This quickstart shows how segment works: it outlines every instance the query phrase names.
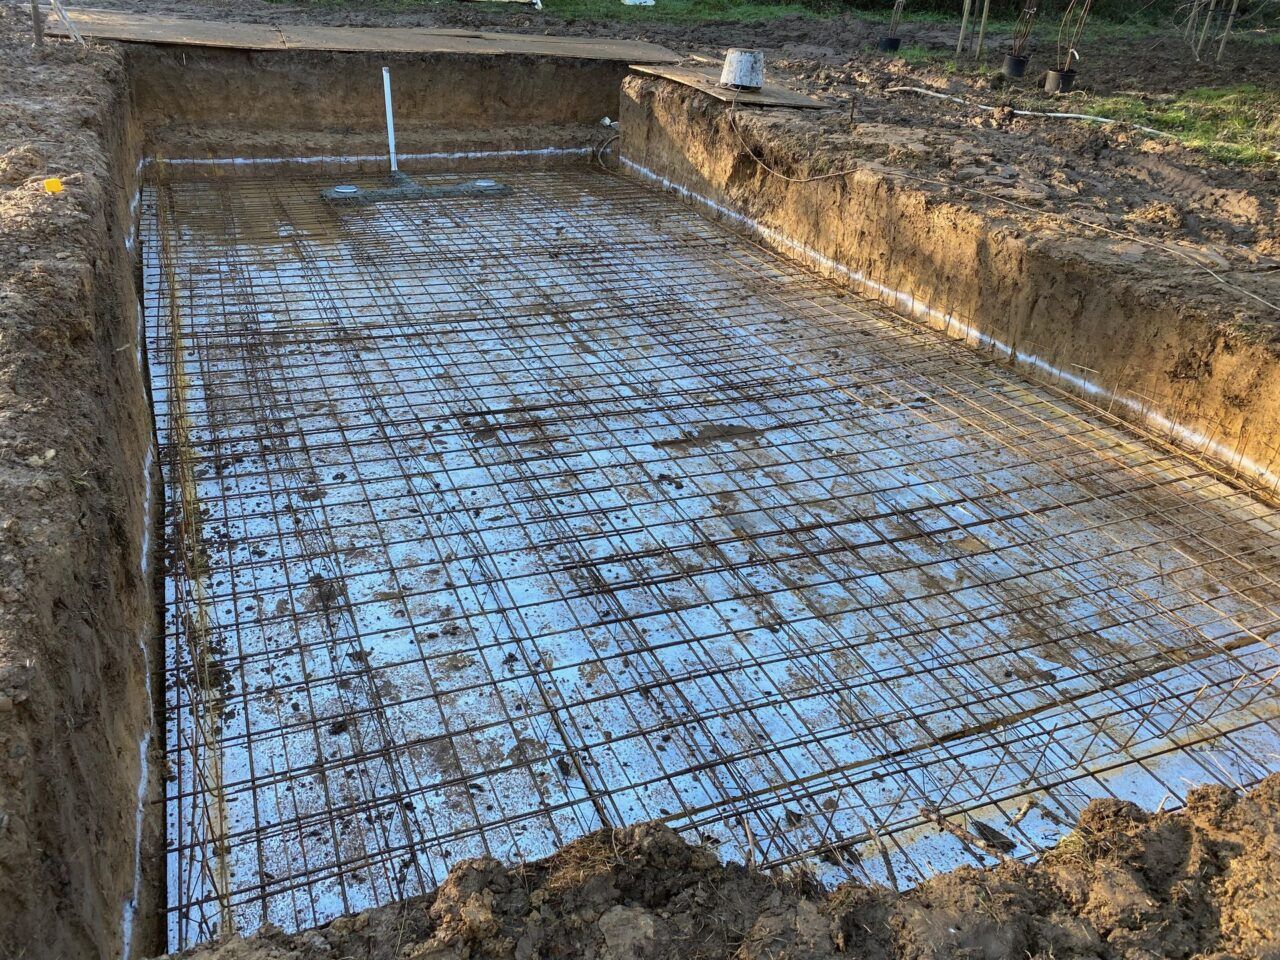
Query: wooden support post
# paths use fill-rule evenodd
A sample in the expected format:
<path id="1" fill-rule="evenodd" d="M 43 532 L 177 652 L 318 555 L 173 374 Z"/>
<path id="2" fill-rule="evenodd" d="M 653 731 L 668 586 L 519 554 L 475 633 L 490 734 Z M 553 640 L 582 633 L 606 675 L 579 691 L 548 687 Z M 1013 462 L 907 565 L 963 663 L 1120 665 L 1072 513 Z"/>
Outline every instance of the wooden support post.
<path id="1" fill-rule="evenodd" d="M 1201 51 L 1211 25 L 1216 4 L 1216 0 L 1208 0 L 1208 8 L 1205 14 L 1200 36 L 1194 50 L 1194 56 L 1197 61 L 1200 61 Z"/>
<path id="2" fill-rule="evenodd" d="M 1233 0 L 1223 34 L 1215 60 L 1215 62 L 1221 62 L 1225 48 L 1226 43 L 1232 28 L 1238 10 L 1239 0 Z"/>
<path id="3" fill-rule="evenodd" d="M 980 60 L 983 52 L 985 33 L 989 14 L 990 0 L 984 0 L 982 13 L 976 48 L 975 60 Z"/>
<path id="4" fill-rule="evenodd" d="M 961 56 L 971 7 L 972 0 L 964 0 L 961 25 L 959 36 L 956 48 L 956 55 L 957 59 Z"/>
<path id="5" fill-rule="evenodd" d="M 35 47 L 39 48 L 43 46 L 44 37 L 43 20 L 43 15 L 40 7 L 39 0 L 31 0 L 30 4 Z"/>

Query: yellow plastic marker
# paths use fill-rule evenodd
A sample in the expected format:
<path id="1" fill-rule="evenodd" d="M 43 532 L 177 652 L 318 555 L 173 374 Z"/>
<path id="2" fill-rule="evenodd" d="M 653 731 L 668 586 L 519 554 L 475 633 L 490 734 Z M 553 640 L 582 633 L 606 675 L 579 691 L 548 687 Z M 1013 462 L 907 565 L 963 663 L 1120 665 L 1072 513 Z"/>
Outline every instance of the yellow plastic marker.
<path id="1" fill-rule="evenodd" d="M 55 177 L 51 178 L 47 178 L 43 180 L 43 187 L 46 193 L 51 194 L 57 194 L 63 191 L 64 187 L 60 178 Z"/>

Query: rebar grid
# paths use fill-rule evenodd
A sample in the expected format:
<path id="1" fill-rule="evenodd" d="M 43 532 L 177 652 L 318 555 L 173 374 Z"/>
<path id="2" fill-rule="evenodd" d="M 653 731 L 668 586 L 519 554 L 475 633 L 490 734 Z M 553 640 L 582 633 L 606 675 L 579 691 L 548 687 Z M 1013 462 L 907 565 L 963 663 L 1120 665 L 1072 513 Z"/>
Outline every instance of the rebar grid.
<path id="1" fill-rule="evenodd" d="M 290 930 L 430 889 L 463 857 L 536 858 L 595 828 L 655 818 L 763 868 L 802 863 L 823 879 L 913 883 L 932 872 L 990 857 L 920 816 L 924 805 L 1001 830 L 1025 856 L 1053 842 L 1091 798 L 1111 795 L 1169 807 L 1199 781 L 1247 785 L 1280 766 L 1276 699 L 1280 553 L 1277 510 L 1169 447 L 835 287 L 633 182 L 583 169 L 493 172 L 514 194 L 333 208 L 319 198 L 331 179 L 226 179 L 155 184 L 143 198 L 148 347 L 166 491 L 169 934 L 172 948 L 269 921 Z"/>

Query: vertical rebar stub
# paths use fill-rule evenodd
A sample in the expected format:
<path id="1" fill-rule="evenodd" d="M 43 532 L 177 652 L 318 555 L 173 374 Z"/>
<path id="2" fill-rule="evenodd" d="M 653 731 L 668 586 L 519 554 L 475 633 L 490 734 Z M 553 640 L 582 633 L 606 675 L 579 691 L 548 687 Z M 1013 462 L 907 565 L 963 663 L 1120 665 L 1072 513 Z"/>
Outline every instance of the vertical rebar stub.
<path id="1" fill-rule="evenodd" d="M 720 80 L 721 86 L 744 90 L 760 90 L 764 82 L 764 59 L 762 50 L 754 49 L 731 48 L 727 50 Z"/>

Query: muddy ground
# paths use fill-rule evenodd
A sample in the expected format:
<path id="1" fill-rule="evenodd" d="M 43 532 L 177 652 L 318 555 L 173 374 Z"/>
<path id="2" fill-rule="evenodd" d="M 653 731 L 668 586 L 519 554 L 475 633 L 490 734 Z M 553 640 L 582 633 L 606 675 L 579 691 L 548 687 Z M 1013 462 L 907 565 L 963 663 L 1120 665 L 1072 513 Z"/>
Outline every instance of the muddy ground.
<path id="1" fill-rule="evenodd" d="M 138 747 L 148 708 L 140 639 L 149 636 L 150 600 L 141 561 L 146 417 L 123 259 L 115 259 L 128 198 L 109 167 L 122 59 L 108 44 L 82 51 L 58 42 L 38 57 L 28 45 L 24 4 L 0 4 L 0 564 L 0 956 L 118 956 L 120 928 L 135 886 Z M 544 863 L 508 868 L 488 862 L 460 868 L 436 896 L 333 923 L 323 931 L 234 943 L 202 957 L 308 960 L 313 957 L 648 956 L 975 956 L 1279 956 L 1280 782 L 1274 779 L 1238 803 L 1219 791 L 1201 791 L 1187 815 L 1150 818 L 1114 804 L 1092 807 L 1076 834 L 1038 866 L 947 874 L 904 896 L 851 887 L 826 895 L 797 878 L 778 879 L 723 865 L 659 828 L 643 827 L 587 838 Z M 1032 229 L 1091 228 L 1099 245 L 1129 242 L 1095 228 L 1176 245 L 1213 266 L 1196 277 L 1272 338 L 1276 316 L 1255 297 L 1280 304 L 1280 186 L 1275 168 L 1233 168 L 1120 129 L 980 113 L 885 88 L 898 84 L 925 85 L 984 99 L 995 95 L 979 81 L 881 60 L 861 48 L 880 29 L 853 18 L 679 27 L 553 21 L 518 9 L 505 17 L 458 5 L 427 14 L 324 13 L 248 0 L 214 3 L 174 0 L 144 6 L 202 17 L 480 27 L 648 38 L 705 57 L 734 42 L 766 46 L 774 76 L 824 98 L 822 111 L 770 113 L 749 125 L 808 157 L 802 176 L 862 163 L 918 177 L 949 200 L 995 209 Z M 1148 56 L 1150 90 L 1221 81 L 1223 73 Z M 1128 40 L 1094 63 L 1094 89 L 1117 89 L 1122 63 L 1144 53 Z M 1262 78 L 1280 66 L 1280 46 L 1258 44 L 1236 61 L 1240 79 Z M 945 31 L 912 27 L 917 39 L 945 44 Z M 60 175 L 65 190 L 47 194 L 40 181 Z"/>
<path id="2" fill-rule="evenodd" d="M 1022 229 L 1094 238 L 1102 253 L 1140 249 L 1142 258 L 1195 260 L 1189 267 L 1199 293 L 1218 297 L 1252 335 L 1266 339 L 1280 338 L 1280 164 L 1241 167 L 1125 126 L 1015 115 L 1007 108 L 994 112 L 891 88 L 915 85 L 990 106 L 1007 100 L 1000 77 L 973 71 L 950 73 L 939 63 L 914 64 L 881 56 L 870 49 L 884 26 L 848 15 L 831 19 L 788 17 L 761 23 L 651 24 L 556 18 L 518 7 L 496 13 L 457 2 L 404 14 L 385 10 L 321 9 L 252 0 L 100 0 L 96 5 L 214 19 L 366 25 L 468 27 L 520 32 L 630 37 L 662 43 L 686 57 L 691 65 L 710 65 L 728 45 L 758 45 L 767 51 L 769 77 L 821 99 L 824 110 L 758 112 L 750 125 L 762 137 L 743 136 L 751 149 L 766 137 L 773 156 L 792 154 L 805 159 L 777 168 L 786 177 L 822 176 L 859 166 L 888 172 L 949 201 L 978 209 Z M 1242 82 L 1265 84 L 1280 71 L 1280 44 L 1239 41 L 1224 64 L 1194 63 L 1175 36 L 1151 35 L 1095 42 L 1081 68 L 1081 86 L 1092 93 L 1159 93 Z M 940 50 L 954 47 L 956 27 L 908 22 L 901 31 L 907 41 Z M 1048 112 L 1077 112 L 1078 96 L 1030 98 L 1031 108 Z M 989 40 L 989 66 L 997 66 L 1009 39 L 997 31 Z M 1047 63 L 1053 50 L 1033 47 L 1033 63 Z M 1021 89 L 1035 90 L 1034 68 Z"/>
<path id="3" fill-rule="evenodd" d="M 727 46 L 756 46 L 765 49 L 773 61 L 807 61 L 827 67 L 859 61 L 880 62 L 868 49 L 884 31 L 884 23 L 866 20 L 854 13 L 820 19 L 789 15 L 761 22 L 650 23 L 561 17 L 512 4 L 509 10 L 494 10 L 461 3 L 443 3 L 416 10 L 398 11 L 391 7 L 331 7 L 264 0 L 96 0 L 87 7 L 142 10 L 186 17 L 272 23 L 314 22 L 333 25 L 473 28 L 508 32 L 630 38 L 662 43 L 679 52 L 720 55 Z M 1110 39 L 1088 51 L 1087 68 L 1081 65 L 1082 83 L 1095 93 L 1109 93 L 1128 88 L 1167 93 L 1193 86 L 1243 82 L 1266 83 L 1280 67 L 1280 45 L 1263 43 L 1234 43 L 1224 64 L 1196 63 L 1182 53 L 1176 38 L 1155 36 Z M 904 42 L 940 50 L 955 48 L 958 24 L 906 22 L 900 31 Z M 1008 40 L 1008 33 L 995 30 L 988 34 L 989 65 L 998 66 Z M 1033 50 L 1033 61 L 1046 61 L 1054 52 L 1042 46 Z"/>
<path id="4" fill-rule="evenodd" d="M 867 960 L 1082 958 L 1272 958 L 1280 956 L 1280 899 L 1268 893 L 1280 887 L 1280 776 L 1274 776 L 1242 798 L 1223 787 L 1194 791 L 1184 812 L 1152 815 L 1119 800 L 1097 801 L 1085 810 L 1075 830 L 1034 866 L 1009 861 L 991 870 L 962 869 L 934 878 L 906 894 L 849 884 L 825 893 L 801 875 L 772 876 L 721 863 L 709 849 L 690 847 L 665 826 L 645 825 L 598 832 L 537 863 L 508 867 L 489 859 L 459 864 L 435 894 L 336 921 L 326 927 L 292 936 L 273 931 L 186 953 L 193 960 L 456 960 L 535 958 L 798 960 L 837 957 Z"/>

